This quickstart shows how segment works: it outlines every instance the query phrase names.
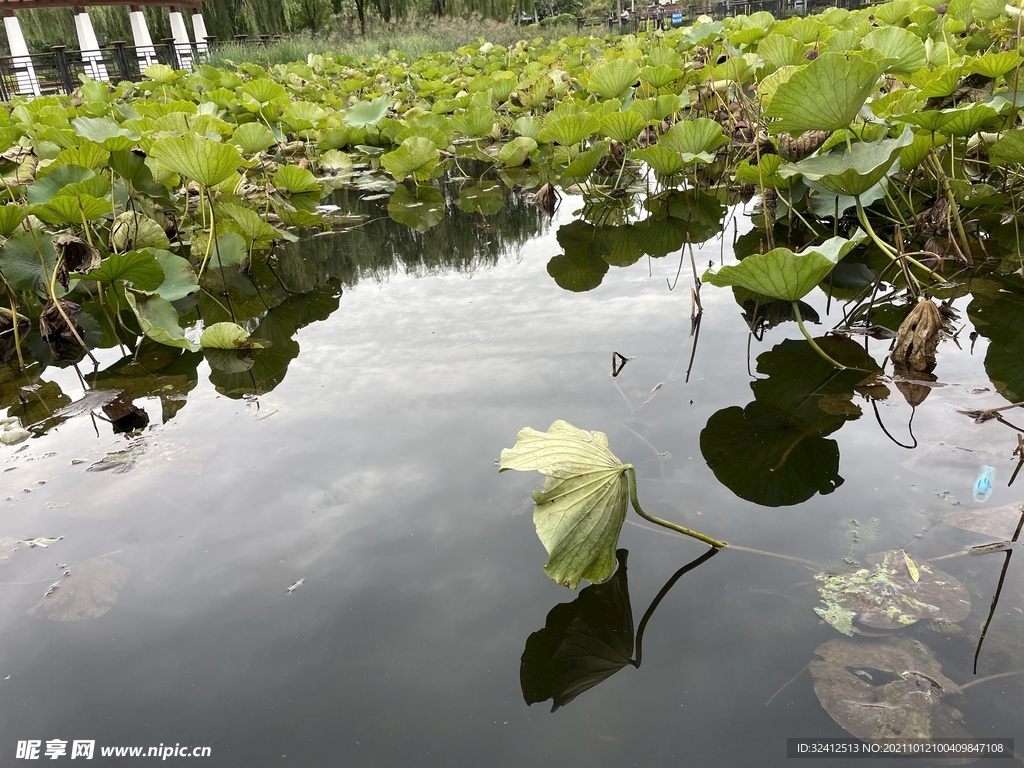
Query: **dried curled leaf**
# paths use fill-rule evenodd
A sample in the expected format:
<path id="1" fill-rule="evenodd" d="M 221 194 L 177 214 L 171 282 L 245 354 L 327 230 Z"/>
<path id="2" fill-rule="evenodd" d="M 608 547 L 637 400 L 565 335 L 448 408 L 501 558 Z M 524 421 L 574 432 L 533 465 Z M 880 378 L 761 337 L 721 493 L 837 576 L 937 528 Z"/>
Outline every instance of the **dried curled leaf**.
<path id="1" fill-rule="evenodd" d="M 57 281 L 67 290 L 69 289 L 69 272 L 75 272 L 85 274 L 98 268 L 101 263 L 101 256 L 98 250 L 86 241 L 66 233 L 55 237 L 54 246 L 59 258 L 56 276 Z"/>
<path id="2" fill-rule="evenodd" d="M 896 344 L 891 355 L 894 363 L 908 366 L 916 371 L 928 371 L 935 365 L 935 354 L 942 328 L 942 321 L 938 307 L 930 300 L 922 298 L 901 324 L 899 328 Z"/>

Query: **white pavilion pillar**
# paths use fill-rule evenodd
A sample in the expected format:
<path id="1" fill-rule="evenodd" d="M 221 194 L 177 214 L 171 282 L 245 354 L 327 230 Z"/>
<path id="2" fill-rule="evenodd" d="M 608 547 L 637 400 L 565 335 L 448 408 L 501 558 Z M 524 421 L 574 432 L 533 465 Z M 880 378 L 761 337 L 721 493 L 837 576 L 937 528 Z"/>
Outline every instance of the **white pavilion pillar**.
<path id="1" fill-rule="evenodd" d="M 40 95 L 40 87 L 18 19 L 13 15 L 4 15 L 4 23 L 12 57 L 12 61 L 20 94 Z"/>
<path id="2" fill-rule="evenodd" d="M 152 64 L 157 63 L 156 53 L 144 14 L 137 6 L 131 6 L 130 20 L 136 52 L 140 66 L 143 70 Z"/>
<path id="3" fill-rule="evenodd" d="M 170 13 L 170 23 L 172 35 L 181 68 L 187 70 L 191 71 L 193 55 L 192 47 L 188 32 L 182 13 L 173 7 Z"/>
<path id="4" fill-rule="evenodd" d="M 204 17 L 198 8 L 192 16 L 192 24 L 197 53 L 204 56 L 208 51 L 208 46 L 206 40 L 208 34 Z"/>
<path id="5" fill-rule="evenodd" d="M 80 46 L 81 55 L 88 75 L 94 80 L 101 81 L 110 81 L 105 65 L 101 62 L 102 56 L 99 50 L 99 45 L 88 12 L 84 11 L 75 14 L 75 24 Z"/>

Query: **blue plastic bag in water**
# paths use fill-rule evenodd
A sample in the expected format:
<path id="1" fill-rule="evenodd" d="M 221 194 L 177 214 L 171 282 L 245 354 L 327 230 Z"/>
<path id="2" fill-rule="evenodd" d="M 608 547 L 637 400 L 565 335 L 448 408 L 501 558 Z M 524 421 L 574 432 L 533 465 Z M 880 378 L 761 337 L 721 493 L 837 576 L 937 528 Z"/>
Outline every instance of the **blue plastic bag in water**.
<path id="1" fill-rule="evenodd" d="M 987 465 L 983 465 L 975 482 L 973 492 L 975 501 L 982 502 L 987 501 L 992 492 L 996 474 L 996 470 L 993 466 Z"/>

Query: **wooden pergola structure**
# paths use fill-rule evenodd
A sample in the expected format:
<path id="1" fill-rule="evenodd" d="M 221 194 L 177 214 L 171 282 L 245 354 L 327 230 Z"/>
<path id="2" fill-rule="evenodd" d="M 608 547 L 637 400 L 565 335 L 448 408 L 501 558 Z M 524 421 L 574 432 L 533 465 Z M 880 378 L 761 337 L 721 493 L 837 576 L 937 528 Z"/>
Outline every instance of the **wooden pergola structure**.
<path id="1" fill-rule="evenodd" d="M 11 63 L 17 74 L 17 89 L 20 93 L 37 95 L 41 92 L 33 61 L 16 15 L 16 11 L 46 8 L 72 8 L 75 13 L 75 24 L 81 56 L 88 74 L 92 79 L 105 81 L 109 79 L 99 44 L 88 13 L 88 7 L 113 6 L 128 6 L 136 56 L 141 68 L 157 62 L 156 51 L 142 10 L 143 6 L 168 8 L 176 58 L 182 68 L 191 69 L 194 56 L 207 51 L 207 29 L 201 11 L 202 0 L 0 0 L 0 8 L 11 51 Z M 190 37 L 180 8 L 191 8 L 194 42 Z"/>

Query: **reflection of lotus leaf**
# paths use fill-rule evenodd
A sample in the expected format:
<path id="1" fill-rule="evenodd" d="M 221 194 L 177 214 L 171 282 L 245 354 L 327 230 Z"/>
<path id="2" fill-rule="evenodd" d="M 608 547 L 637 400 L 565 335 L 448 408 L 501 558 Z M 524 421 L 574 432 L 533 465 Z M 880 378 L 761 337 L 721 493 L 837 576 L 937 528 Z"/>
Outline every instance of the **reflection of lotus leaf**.
<path id="1" fill-rule="evenodd" d="M 633 623 L 626 572 L 626 550 L 618 550 L 616 554 L 619 566 L 614 576 L 606 582 L 584 588 L 573 602 L 555 606 L 548 614 L 544 628 L 530 635 L 522 656 L 520 674 L 523 695 L 527 705 L 552 699 L 552 712 L 603 681 L 630 663 L 634 645 Z"/>
<path id="2" fill-rule="evenodd" d="M 29 611 L 30 615 L 61 621 L 76 621 L 97 618 L 107 613 L 116 603 L 119 592 L 126 582 L 129 570 L 104 557 L 99 557 L 71 567 L 71 575 L 62 579 L 57 586 Z"/>
<path id="3" fill-rule="evenodd" d="M 819 574 L 814 578 L 821 583 L 818 588 L 826 607 L 815 607 L 816 613 L 842 633 L 853 636 L 855 630 L 853 620 L 878 629 L 894 629 L 910 625 L 922 619 L 942 620 L 956 622 L 965 619 L 970 613 L 970 598 L 964 586 L 953 577 L 925 562 L 916 563 L 900 549 L 867 556 L 874 569 L 860 569 L 851 575 Z"/>
<path id="4" fill-rule="evenodd" d="M 926 646 L 911 638 L 892 638 L 882 642 L 866 643 L 837 639 L 824 643 L 814 651 L 821 658 L 809 664 L 814 683 L 814 690 L 821 704 L 837 724 L 858 739 L 896 739 L 970 738 L 959 722 L 960 714 L 942 702 L 942 697 L 960 692 L 958 686 L 942 674 L 940 665 Z"/>

